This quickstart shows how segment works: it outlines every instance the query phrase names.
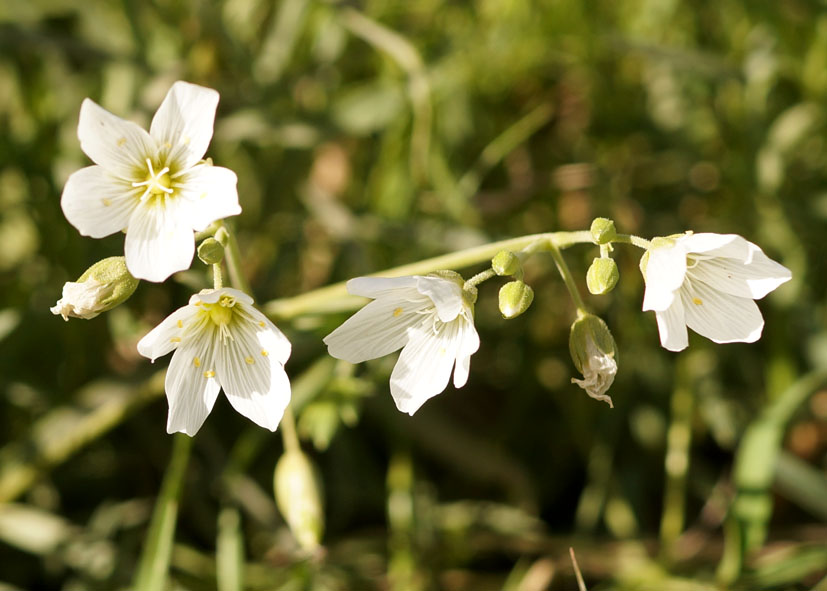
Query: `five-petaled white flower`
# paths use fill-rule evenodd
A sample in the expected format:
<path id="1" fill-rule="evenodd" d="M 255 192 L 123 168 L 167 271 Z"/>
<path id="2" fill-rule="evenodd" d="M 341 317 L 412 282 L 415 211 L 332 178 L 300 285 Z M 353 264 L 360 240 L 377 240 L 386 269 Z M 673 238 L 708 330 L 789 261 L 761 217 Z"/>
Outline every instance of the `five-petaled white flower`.
<path id="1" fill-rule="evenodd" d="M 463 291 L 461 277 L 451 271 L 428 276 L 412 276 L 396 278 L 355 278 L 346 283 L 349 293 L 374 299 L 324 339 L 332 356 L 353 363 L 358 363 L 383 356 L 403 348 L 390 379 L 390 389 L 398 410 L 412 415 L 429 399 L 445 390 L 453 370 L 453 385 L 459 389 L 467 382 L 471 356 L 479 347 L 480 341 L 473 322 L 473 298 Z"/>
<path id="2" fill-rule="evenodd" d="M 128 269 L 133 276 L 155 282 L 163 281 L 172 273 L 189 268 L 194 254 L 194 231 L 201 231 L 214 221 L 240 213 L 234 172 L 202 160 L 212 136 L 214 119 L 219 97 L 215 90 L 180 81 L 173 85 L 153 118 L 149 133 L 134 123 L 113 115 L 89 99 L 85 99 L 81 107 L 78 132 L 82 150 L 97 164 L 74 172 L 67 181 L 61 199 L 61 206 L 68 221 L 84 235 L 101 238 L 122 230 L 126 232 L 125 255 Z"/>
<path id="3" fill-rule="evenodd" d="M 175 350 L 164 382 L 169 405 L 167 432 L 183 432 L 191 436 L 197 432 L 211 410 L 221 388 L 236 411 L 261 426 L 274 432 L 290 399 L 290 384 L 283 365 L 290 356 L 291 344 L 275 325 L 253 306 L 253 299 L 236 289 L 222 288 L 204 291 L 191 297 L 189 303 L 169 316 L 138 343 L 138 352 L 152 360 Z"/>
<path id="4" fill-rule="evenodd" d="M 761 313 L 753 300 L 761 298 L 792 277 L 789 269 L 768 258 L 758 246 L 737 235 L 706 233 L 688 233 L 677 237 L 656 238 L 641 260 L 641 268 L 646 284 L 643 306 L 644 311 L 655 310 L 661 345 L 670 351 L 680 351 L 688 346 L 687 327 L 717 343 L 742 342 L 754 342 L 760 338 L 764 323 Z"/>

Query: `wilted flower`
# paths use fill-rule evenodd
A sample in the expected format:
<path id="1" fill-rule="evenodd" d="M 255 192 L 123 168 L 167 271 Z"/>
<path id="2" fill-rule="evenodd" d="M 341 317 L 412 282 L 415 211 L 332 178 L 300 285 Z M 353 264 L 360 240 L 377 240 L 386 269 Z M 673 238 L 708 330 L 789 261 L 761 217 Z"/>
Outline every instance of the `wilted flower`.
<path id="1" fill-rule="evenodd" d="M 189 268 L 194 254 L 194 231 L 201 231 L 214 221 L 240 213 L 235 174 L 229 169 L 212 166 L 210 162 L 202 160 L 212 136 L 214 119 L 219 97 L 214 90 L 179 81 L 173 85 L 154 117 L 148 133 L 137 125 L 113 115 L 89 99 L 85 99 L 81 107 L 78 134 L 82 149 L 96 164 L 73 173 L 66 182 L 60 203 L 68 221 L 84 235 L 99 238 L 121 231 L 126 231 L 125 248 L 126 263 L 132 276 L 152 281 L 162 281 L 175 272 Z"/>
<path id="2" fill-rule="evenodd" d="M 571 382 L 580 386 L 590 397 L 606 402 L 613 408 L 612 398 L 606 394 L 612 384 L 617 372 L 617 350 L 615 342 L 605 322 L 600 318 L 592 314 L 585 313 L 579 315 L 578 319 L 572 324 L 569 341 L 570 352 L 574 363 L 577 368 L 583 375 L 583 380 L 572 378 Z"/>
<path id="3" fill-rule="evenodd" d="M 463 279 L 456 273 L 444 271 L 434 275 L 393 278 L 362 277 L 350 280 L 346 285 L 349 293 L 375 299 L 324 339 L 332 356 L 353 363 L 358 363 L 383 356 L 403 348 L 390 378 L 390 390 L 398 409 L 412 415 L 430 398 L 442 392 L 447 386 L 453 369 L 453 384 L 458 389 L 467 382 L 471 355 L 479 348 L 479 338 L 473 323 L 473 298 L 463 290 Z"/>
<path id="4" fill-rule="evenodd" d="M 77 282 L 66 282 L 62 291 L 62 298 L 50 309 L 53 314 L 60 315 L 67 321 L 69 317 L 90 319 L 122 303 L 132 295 L 140 282 L 129 274 L 123 257 L 109 257 L 94 264 L 81 275 Z"/>
<path id="5" fill-rule="evenodd" d="M 239 290 L 228 288 L 201 291 L 191 297 L 189 303 L 169 316 L 138 343 L 138 352 L 153 360 L 175 350 L 166 376 L 165 389 L 170 408 L 167 426 L 168 433 L 183 432 L 191 436 L 198 431 L 215 403 L 219 391 L 222 387 L 230 403 L 239 413 L 261 426 L 274 432 L 290 399 L 290 384 L 283 367 L 291 352 L 290 342 L 263 314 L 253 307 L 253 299 Z"/>
<path id="6" fill-rule="evenodd" d="M 753 342 L 760 338 L 764 323 L 761 313 L 753 300 L 761 298 L 791 278 L 791 272 L 787 268 L 768 258 L 758 246 L 737 235 L 725 235 L 710 233 L 689 233 L 676 237 L 653 239 L 651 248 L 644 254 L 640 265 L 646 284 L 643 306 L 644 311 L 655 311 L 662 346 L 671 351 L 680 351 L 688 346 L 687 327 L 717 343 L 742 342 Z"/>

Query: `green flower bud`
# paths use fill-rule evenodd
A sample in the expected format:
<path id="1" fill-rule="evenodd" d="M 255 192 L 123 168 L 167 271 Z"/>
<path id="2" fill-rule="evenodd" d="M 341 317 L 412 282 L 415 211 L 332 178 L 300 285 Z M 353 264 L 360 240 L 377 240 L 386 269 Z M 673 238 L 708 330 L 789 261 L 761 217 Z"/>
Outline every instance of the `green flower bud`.
<path id="1" fill-rule="evenodd" d="M 511 276 L 517 274 L 521 269 L 521 263 L 519 258 L 514 252 L 503 250 L 496 254 L 492 261 L 492 268 L 498 276 Z"/>
<path id="2" fill-rule="evenodd" d="M 319 547 L 324 527 L 324 518 L 320 479 L 310 459 L 301 450 L 288 450 L 281 457 L 277 463 L 274 474 L 274 489 L 276 502 L 279 509 L 300 547 L 309 551 Z"/>
<path id="3" fill-rule="evenodd" d="M 594 295 L 603 295 L 608 293 L 614 288 L 618 281 L 619 277 L 619 272 L 616 263 L 612 258 L 601 258 L 594 259 L 587 272 L 586 281 L 589 292 Z"/>
<path id="4" fill-rule="evenodd" d="M 502 286 L 499 292 L 499 308 L 504 318 L 509 319 L 517 317 L 526 311 L 532 303 L 534 295 L 532 288 L 520 280 L 509 282 Z"/>
<path id="5" fill-rule="evenodd" d="M 50 309 L 53 314 L 60 315 L 66 320 L 71 317 L 90 319 L 124 302 L 133 294 L 140 282 L 128 272 L 124 257 L 109 257 L 96 263 L 84 272 L 76 282 L 67 282 L 63 287 L 61 299 Z"/>
<path id="6" fill-rule="evenodd" d="M 613 221 L 607 218 L 597 218 L 593 220 L 590 228 L 590 232 L 593 239 L 596 244 L 601 245 L 608 244 L 617 238 L 617 234 L 616 229 Z"/>
<path id="7" fill-rule="evenodd" d="M 605 322 L 597 316 L 588 313 L 582 315 L 572 324 L 571 329 L 569 343 L 570 352 L 575 366 L 584 376 L 583 380 L 572 378 L 572 383 L 578 384 L 590 397 L 607 402 L 612 407 L 612 398 L 605 394 L 612 384 L 617 371 L 617 350 L 615 342 Z"/>
<path id="8" fill-rule="evenodd" d="M 206 238 L 199 246 L 197 251 L 199 259 L 206 264 L 209 265 L 217 264 L 221 262 L 224 256 L 224 247 L 219 241 L 214 238 Z"/>

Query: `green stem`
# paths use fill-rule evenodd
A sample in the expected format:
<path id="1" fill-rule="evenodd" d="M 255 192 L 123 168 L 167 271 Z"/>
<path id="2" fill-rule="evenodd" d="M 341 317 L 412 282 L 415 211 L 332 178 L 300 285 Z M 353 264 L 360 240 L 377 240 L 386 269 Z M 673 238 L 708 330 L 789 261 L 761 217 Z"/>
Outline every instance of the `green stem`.
<path id="1" fill-rule="evenodd" d="M 300 450 L 300 445 L 296 429 L 296 424 L 293 412 L 291 407 L 289 404 L 285 410 L 285 411 L 279 426 L 282 437 L 285 452 Z"/>
<path id="2" fill-rule="evenodd" d="M 464 285 L 464 289 L 467 290 L 474 287 L 496 275 L 495 271 L 492 269 L 488 269 L 484 271 L 475 275 L 466 281 Z"/>
<path id="3" fill-rule="evenodd" d="M 225 248 L 225 258 L 227 265 L 231 285 L 235 288 L 248 294 L 251 294 L 251 289 L 249 284 L 241 270 L 241 263 L 240 250 L 234 233 L 229 231 L 224 225 L 227 236 Z"/>
<path id="4" fill-rule="evenodd" d="M 643 238 L 633 235 L 622 234 L 618 234 L 612 242 L 628 244 L 631 244 L 640 248 L 648 250 L 651 246 L 651 242 Z"/>
<path id="5" fill-rule="evenodd" d="M 578 317 L 588 312 L 580 295 L 573 277 L 562 255 L 560 248 L 552 241 L 549 241 L 549 251 L 577 309 Z"/>
<path id="6" fill-rule="evenodd" d="M 192 437 L 177 433 L 173 438 L 172 456 L 163 479 L 160 494 L 156 502 L 150 524 L 146 542 L 142 553 L 132 591 L 153 591 L 166 588 L 166 582 L 172 549 L 179 502 L 192 445 Z"/>
<path id="7" fill-rule="evenodd" d="M 223 287 L 223 280 L 221 266 L 220 262 L 212 265 L 213 271 L 213 275 L 214 289 L 219 289 Z"/>
<path id="8" fill-rule="evenodd" d="M 564 249 L 576 244 L 593 243 L 590 231 L 575 231 L 573 232 L 557 232 L 528 235 L 495 242 L 401 266 L 371 274 L 375 277 L 398 277 L 412 275 L 423 275 L 437 270 L 462 268 L 488 261 L 501 250 L 523 251 L 533 252 L 550 249 L 552 244 L 558 249 Z M 323 288 L 292 297 L 273 300 L 264 305 L 264 310 L 267 315 L 279 319 L 289 319 L 308 313 L 325 313 L 349 311 L 358 307 L 363 300 L 347 293 L 346 282 L 340 282 Z"/>

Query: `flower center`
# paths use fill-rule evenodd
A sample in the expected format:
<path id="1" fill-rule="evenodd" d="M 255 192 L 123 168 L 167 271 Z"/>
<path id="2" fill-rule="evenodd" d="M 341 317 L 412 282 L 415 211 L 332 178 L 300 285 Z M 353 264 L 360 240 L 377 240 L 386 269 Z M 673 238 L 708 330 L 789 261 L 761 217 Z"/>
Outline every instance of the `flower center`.
<path id="1" fill-rule="evenodd" d="M 219 301 L 213 304 L 203 303 L 203 313 L 207 314 L 209 318 L 219 329 L 219 334 L 223 340 L 233 339 L 229 329 L 229 325 L 233 316 L 233 308 L 236 303 L 235 298 L 229 295 L 225 295 L 220 297 Z"/>
<path id="2" fill-rule="evenodd" d="M 151 159 L 146 158 L 147 169 L 147 173 L 144 181 L 138 182 L 133 182 L 132 186 L 136 188 L 145 188 L 144 192 L 140 198 L 142 202 L 154 197 L 169 195 L 173 194 L 172 181 L 169 172 L 169 167 L 164 167 L 155 172 Z"/>

